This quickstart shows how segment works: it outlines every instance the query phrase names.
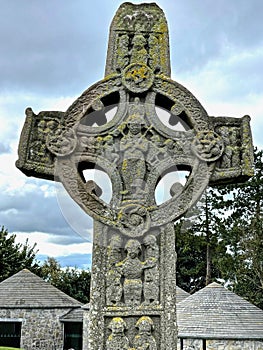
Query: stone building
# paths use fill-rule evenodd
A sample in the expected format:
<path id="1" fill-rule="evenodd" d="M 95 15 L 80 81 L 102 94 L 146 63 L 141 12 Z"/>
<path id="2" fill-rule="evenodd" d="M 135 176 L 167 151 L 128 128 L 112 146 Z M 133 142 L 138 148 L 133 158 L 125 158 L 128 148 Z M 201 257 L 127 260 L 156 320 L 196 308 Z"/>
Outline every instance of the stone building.
<path id="1" fill-rule="evenodd" d="M 67 350 L 71 348 L 75 350 L 82 350 L 83 329 L 87 327 L 89 305 L 82 306 L 82 304 L 51 285 L 29 271 L 25 269 L 0 283 L 0 346 L 4 345 L 21 347 L 26 350 Z M 263 311 L 255 306 L 216 283 L 213 283 L 192 295 L 177 287 L 176 291 L 177 301 L 178 343 L 177 350 L 263 350 Z"/>
<path id="2" fill-rule="evenodd" d="M 178 350 L 263 350 L 263 311 L 247 301 L 217 283 L 211 283 L 211 284 L 180 302 L 177 306 L 178 335 L 179 339 Z"/>
<path id="3" fill-rule="evenodd" d="M 42 279 L 29 271 L 25 269 L 0 283 L 0 345 L 20 347 L 26 350 L 32 350 L 36 349 L 47 350 L 58 350 L 73 348 L 77 350 L 82 350 L 82 322 L 78 322 L 76 315 L 82 304 L 59 290 Z M 75 316 L 73 322 L 71 316 L 72 312 Z"/>

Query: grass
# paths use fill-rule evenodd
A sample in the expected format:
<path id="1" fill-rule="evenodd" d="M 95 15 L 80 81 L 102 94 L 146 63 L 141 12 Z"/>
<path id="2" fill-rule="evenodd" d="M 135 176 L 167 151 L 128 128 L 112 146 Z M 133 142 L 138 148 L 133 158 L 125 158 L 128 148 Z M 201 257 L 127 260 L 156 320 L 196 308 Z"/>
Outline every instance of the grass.
<path id="1" fill-rule="evenodd" d="M 1 347 L 0 345 L 0 350 L 22 350 L 24 349 L 9 347 Z"/>

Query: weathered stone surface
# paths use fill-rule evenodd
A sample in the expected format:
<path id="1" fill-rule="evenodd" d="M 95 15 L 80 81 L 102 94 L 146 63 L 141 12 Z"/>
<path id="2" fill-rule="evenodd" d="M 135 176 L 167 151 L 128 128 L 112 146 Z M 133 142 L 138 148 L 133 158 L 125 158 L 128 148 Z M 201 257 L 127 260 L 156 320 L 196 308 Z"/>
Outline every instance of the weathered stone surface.
<path id="1" fill-rule="evenodd" d="M 209 117 L 199 101 L 184 87 L 170 79 L 170 65 L 167 22 L 162 11 L 156 4 L 134 5 L 126 2 L 117 11 L 111 26 L 105 78 L 84 92 L 65 112 L 42 112 L 35 116 L 31 109 L 26 110 L 26 122 L 22 132 L 17 165 L 25 174 L 61 181 L 70 195 L 86 213 L 95 218 L 94 229 L 92 283 L 88 333 L 84 334 L 84 349 L 95 350 L 139 349 L 143 348 L 166 350 L 174 349 L 177 343 L 176 328 L 175 240 L 173 222 L 182 216 L 195 203 L 209 183 L 214 184 L 244 179 L 251 175 L 253 156 L 249 117 L 238 119 Z M 190 173 L 184 186 L 177 181 L 170 187 L 171 198 L 158 206 L 156 202 L 155 191 L 161 177 L 177 169 Z M 83 170 L 96 166 L 105 171 L 111 180 L 113 194 L 110 203 L 105 203 L 100 197 L 101 192 L 97 184 L 84 181 Z M 164 114 L 169 117 L 164 122 Z"/>
<path id="2" fill-rule="evenodd" d="M 0 310 L 0 320 L 3 322 L 12 320 L 13 321 L 22 323 L 21 332 L 21 348 L 25 350 L 32 350 L 39 349 L 44 350 L 63 349 L 63 340 L 64 336 L 63 331 L 63 325 L 59 319 L 59 318 L 72 309 L 70 308 L 53 308 L 47 309 L 13 308 L 9 309 L 4 309 Z"/>
<path id="3" fill-rule="evenodd" d="M 181 343 L 179 339 L 178 343 L 177 350 L 201 350 L 205 347 L 203 347 L 203 342 L 205 342 L 207 350 L 262 350 L 263 348 L 263 341 L 249 340 L 228 340 L 220 339 L 216 340 L 190 339 L 184 339 L 183 342 L 183 346 L 181 346 Z"/>

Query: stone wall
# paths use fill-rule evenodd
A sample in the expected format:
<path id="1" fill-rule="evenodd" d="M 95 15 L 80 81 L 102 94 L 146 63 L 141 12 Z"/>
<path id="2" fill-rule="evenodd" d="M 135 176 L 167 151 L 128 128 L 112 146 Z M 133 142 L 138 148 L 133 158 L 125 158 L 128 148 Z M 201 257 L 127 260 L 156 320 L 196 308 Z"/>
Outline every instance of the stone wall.
<path id="1" fill-rule="evenodd" d="M 177 350 L 203 350 L 203 341 L 200 339 L 183 339 L 183 348 L 181 345 L 181 340 L 179 337 L 177 345 Z"/>
<path id="2" fill-rule="evenodd" d="M 25 350 L 63 350 L 63 324 L 59 320 L 60 317 L 70 311 L 70 307 L 64 309 L 4 309 L 0 310 L 0 321 L 7 321 L 11 319 L 13 321 L 18 320 L 22 320 L 21 335 L 21 347 Z"/>
<path id="3" fill-rule="evenodd" d="M 238 340 L 207 340 L 206 342 L 206 346 L 207 350 L 263 350 L 263 340 L 261 341 Z"/>
<path id="4" fill-rule="evenodd" d="M 263 350 L 263 340 L 261 341 L 245 340 L 206 340 L 206 350 Z M 180 338 L 178 342 L 177 350 L 203 350 L 203 340 L 199 339 L 184 339 L 183 342 L 183 348 L 181 348 Z"/>
<path id="5" fill-rule="evenodd" d="M 89 318 L 89 309 L 85 309 L 85 306 L 83 309 L 83 349 L 85 349 L 87 348 L 88 340 L 88 334 Z"/>

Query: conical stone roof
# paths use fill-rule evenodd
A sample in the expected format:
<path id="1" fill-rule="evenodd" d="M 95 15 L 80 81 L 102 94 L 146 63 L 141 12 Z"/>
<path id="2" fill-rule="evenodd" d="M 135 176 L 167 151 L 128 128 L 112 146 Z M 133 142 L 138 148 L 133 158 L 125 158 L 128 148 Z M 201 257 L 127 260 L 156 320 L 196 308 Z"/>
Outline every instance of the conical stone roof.
<path id="1" fill-rule="evenodd" d="M 190 293 L 187 292 L 181 288 L 177 286 L 176 287 L 176 303 L 179 303 L 189 296 L 190 296 Z"/>
<path id="2" fill-rule="evenodd" d="M 211 283 L 211 284 L 192 295 L 191 295 L 177 305 L 178 334 L 180 338 L 226 339 L 252 339 L 263 340 L 263 310 L 260 309 L 217 283 Z"/>
<path id="3" fill-rule="evenodd" d="M 26 269 L 24 269 L 0 283 L 0 309 L 3 308 L 70 308 L 79 307 L 83 304 L 69 296 Z"/>

